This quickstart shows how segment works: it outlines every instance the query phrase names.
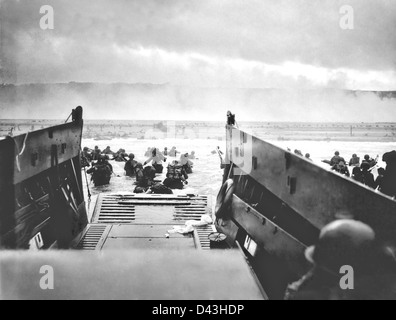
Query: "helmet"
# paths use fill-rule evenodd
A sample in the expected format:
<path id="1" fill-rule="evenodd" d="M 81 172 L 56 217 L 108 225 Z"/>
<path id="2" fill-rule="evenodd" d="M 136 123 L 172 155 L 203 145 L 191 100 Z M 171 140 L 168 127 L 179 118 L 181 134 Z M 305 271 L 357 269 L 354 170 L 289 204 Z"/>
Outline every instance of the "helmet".
<path id="1" fill-rule="evenodd" d="M 130 153 L 128 157 L 131 159 L 134 159 L 135 157 L 135 156 L 132 152 L 131 155 Z"/>
<path id="2" fill-rule="evenodd" d="M 361 165 L 361 169 L 365 170 L 369 170 L 371 167 L 371 165 L 367 162 L 363 161 Z"/>
<path id="3" fill-rule="evenodd" d="M 357 268 L 363 268 L 372 255 L 375 242 L 375 234 L 371 227 L 359 221 L 343 219 L 333 222 L 323 228 L 320 234 L 318 244 L 308 248 L 305 253 L 307 260 L 317 266 L 339 273 L 340 267 L 347 265 Z"/>
<path id="4" fill-rule="evenodd" d="M 147 191 L 142 187 L 136 187 L 134 191 L 134 193 L 139 194 L 144 193 Z"/>
<path id="5" fill-rule="evenodd" d="M 142 163 L 138 162 L 136 165 L 136 168 L 139 169 L 143 169 L 143 167 Z"/>
<path id="6" fill-rule="evenodd" d="M 352 171 L 352 174 L 356 175 L 357 174 L 361 173 L 361 168 L 359 167 L 354 167 Z"/>
<path id="7" fill-rule="evenodd" d="M 383 155 L 383 161 L 387 163 L 387 164 L 391 163 L 395 163 L 396 161 L 396 151 L 390 151 L 392 152 L 388 152 Z"/>
<path id="8" fill-rule="evenodd" d="M 335 153 L 336 156 L 339 156 L 340 154 L 339 150 L 338 152 L 337 150 Z"/>
<path id="9" fill-rule="evenodd" d="M 378 173 L 379 175 L 383 175 L 387 172 L 386 171 L 385 169 L 381 167 L 381 168 L 378 169 Z"/>

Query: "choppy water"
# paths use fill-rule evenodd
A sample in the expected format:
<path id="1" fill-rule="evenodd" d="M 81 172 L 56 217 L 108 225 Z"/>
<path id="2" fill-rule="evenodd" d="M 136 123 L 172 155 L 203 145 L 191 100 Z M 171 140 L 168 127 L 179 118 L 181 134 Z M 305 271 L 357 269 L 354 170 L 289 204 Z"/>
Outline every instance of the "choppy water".
<path id="1" fill-rule="evenodd" d="M 188 184 L 180 193 L 191 194 L 217 195 L 222 183 L 222 176 L 223 172 L 220 168 L 220 160 L 218 154 L 211 154 L 219 145 L 224 152 L 225 148 L 225 142 L 214 140 L 190 140 L 184 139 L 174 140 L 148 140 L 126 139 L 116 139 L 109 141 L 98 141 L 89 139 L 83 141 L 83 145 L 92 148 L 97 145 L 102 151 L 109 145 L 113 151 L 117 151 L 121 148 L 125 149 L 128 153 L 134 153 L 136 160 L 142 163 L 146 160 L 145 153 L 148 147 L 154 147 L 158 148 L 162 151 L 166 146 L 169 151 L 173 146 L 177 147 L 177 150 L 183 153 L 190 153 L 195 150 L 197 159 L 192 160 L 194 163 L 193 174 L 189 175 Z M 101 187 L 94 187 L 93 182 L 89 185 L 91 193 L 94 196 L 102 192 L 123 193 L 131 193 L 135 188 L 135 178 L 126 177 L 124 171 L 124 163 L 111 161 L 112 166 L 113 164 L 115 175 L 112 177 L 110 185 Z M 156 178 L 159 180 L 165 180 L 166 169 L 162 175 Z M 167 161 L 163 167 L 177 158 L 168 157 Z M 93 196 L 92 204 L 95 198 Z M 84 188 L 86 193 L 86 185 Z"/>
<path id="2" fill-rule="evenodd" d="M 185 193 L 206 194 L 216 196 L 221 186 L 222 178 L 222 172 L 218 155 L 210 153 L 218 146 L 224 151 L 225 149 L 225 142 L 216 140 L 188 139 L 147 140 L 125 139 L 116 139 L 109 141 L 97 141 L 89 139 L 83 141 L 83 145 L 92 148 L 97 145 L 102 150 L 109 146 L 115 151 L 121 148 L 126 149 L 127 153 L 134 153 L 137 160 L 143 163 L 146 159 L 144 155 L 148 147 L 156 147 L 162 150 L 166 147 L 170 148 L 175 145 L 178 150 L 183 153 L 195 151 L 197 158 L 194 162 L 194 173 L 189 176 L 189 185 L 182 191 Z M 338 142 L 332 141 L 328 142 L 318 141 L 267 141 L 285 149 L 289 148 L 292 150 L 298 149 L 304 153 L 310 153 L 314 162 L 323 165 L 323 167 L 328 168 L 328 166 L 321 163 L 322 160 L 331 158 L 335 151 L 339 151 L 348 162 L 354 152 L 363 159 L 364 154 L 368 154 L 375 158 L 378 154 L 381 160 L 383 153 L 396 149 L 395 143 L 367 142 Z M 109 186 L 96 188 L 90 183 L 91 194 L 96 195 L 101 192 L 111 192 L 128 193 L 134 190 L 134 179 L 124 176 L 123 163 L 112 162 L 116 176 L 113 177 Z M 165 179 L 165 172 L 162 177 L 158 177 L 158 179 Z M 176 158 L 168 158 L 168 162 Z M 386 166 L 380 162 L 380 166 Z"/>

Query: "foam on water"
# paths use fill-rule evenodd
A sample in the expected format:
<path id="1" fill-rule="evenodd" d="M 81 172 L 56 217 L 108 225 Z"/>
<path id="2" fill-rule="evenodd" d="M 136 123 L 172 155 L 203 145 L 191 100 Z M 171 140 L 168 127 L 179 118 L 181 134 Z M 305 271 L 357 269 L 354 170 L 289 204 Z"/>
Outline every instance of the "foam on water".
<path id="1" fill-rule="evenodd" d="M 195 151 L 197 159 L 193 160 L 194 165 L 193 174 L 189 175 L 188 184 L 182 192 L 185 193 L 216 195 L 221 186 L 223 173 L 220 167 L 220 160 L 218 154 L 211 154 L 219 145 L 221 150 L 225 151 L 225 142 L 214 140 L 204 140 L 200 139 L 194 140 L 181 139 L 151 140 L 123 139 L 116 139 L 109 141 L 98 141 L 89 139 L 83 141 L 83 145 L 93 149 L 96 145 L 102 150 L 109 146 L 111 147 L 112 151 L 117 151 L 121 148 L 125 149 L 127 153 L 134 153 L 136 160 L 142 163 L 147 159 L 144 155 L 148 148 L 156 147 L 162 151 L 166 147 L 170 150 L 173 146 L 177 147 L 177 150 L 183 153 L 191 153 L 191 151 Z M 127 177 L 125 175 L 123 162 L 116 162 L 112 161 L 111 164 L 113 165 L 115 174 L 120 177 L 113 176 L 110 186 L 96 188 L 90 182 L 90 188 L 93 195 L 103 192 L 114 192 L 125 193 L 132 192 L 135 187 L 134 183 L 136 179 Z M 160 180 L 165 180 L 166 168 L 163 174 L 156 179 Z M 167 161 L 164 166 L 176 159 L 172 157 L 168 157 Z M 179 160 L 180 154 L 177 158 Z"/>

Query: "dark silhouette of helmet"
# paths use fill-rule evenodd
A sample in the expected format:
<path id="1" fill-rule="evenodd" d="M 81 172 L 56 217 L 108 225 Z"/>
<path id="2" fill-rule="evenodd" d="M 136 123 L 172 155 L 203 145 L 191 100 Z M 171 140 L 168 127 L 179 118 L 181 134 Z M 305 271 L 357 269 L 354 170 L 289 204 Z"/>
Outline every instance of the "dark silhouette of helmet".
<path id="1" fill-rule="evenodd" d="M 340 154 L 339 150 L 338 152 L 337 150 L 335 153 L 336 156 L 339 156 Z"/>
<path id="2" fill-rule="evenodd" d="M 380 175 L 384 175 L 386 172 L 387 171 L 383 168 L 379 168 L 378 170 L 378 174 Z"/>
<path id="3" fill-rule="evenodd" d="M 367 162 L 362 162 L 361 167 L 362 170 L 366 170 L 366 171 L 370 169 L 371 167 L 371 165 Z"/>
<path id="4" fill-rule="evenodd" d="M 129 158 L 132 159 L 136 158 L 135 157 L 135 156 L 132 152 L 130 155 L 129 153 Z"/>
<path id="5" fill-rule="evenodd" d="M 355 175 L 362 173 L 361 172 L 361 168 L 359 167 L 354 167 L 352 171 L 352 174 Z"/>
<path id="6" fill-rule="evenodd" d="M 136 169 L 139 169 L 143 170 L 143 164 L 141 163 L 137 163 L 136 165 Z"/>
<path id="7" fill-rule="evenodd" d="M 396 151 L 390 151 L 392 152 L 388 152 L 383 155 L 383 161 L 387 163 L 388 164 L 392 163 L 392 164 L 396 163 Z"/>
<path id="8" fill-rule="evenodd" d="M 306 259 L 315 265 L 331 271 L 338 274 L 342 266 L 351 266 L 356 270 L 364 270 L 370 257 L 373 257 L 375 248 L 375 234 L 371 227 L 361 222 L 353 220 L 348 220 L 344 219 L 335 221 L 324 227 L 321 232 L 318 243 L 314 246 L 308 248 L 305 253 Z"/>

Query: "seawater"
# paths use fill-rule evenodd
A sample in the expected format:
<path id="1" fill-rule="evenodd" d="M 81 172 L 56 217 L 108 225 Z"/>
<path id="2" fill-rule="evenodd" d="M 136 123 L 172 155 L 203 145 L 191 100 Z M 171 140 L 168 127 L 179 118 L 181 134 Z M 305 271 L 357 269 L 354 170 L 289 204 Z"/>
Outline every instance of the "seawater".
<path id="1" fill-rule="evenodd" d="M 82 144 L 90 148 L 97 146 L 103 151 L 109 145 L 113 151 L 117 151 L 121 148 L 125 149 L 127 153 L 134 153 L 137 161 L 144 163 L 146 159 L 144 155 L 147 149 L 154 147 L 158 148 L 162 151 L 166 146 L 169 150 L 174 146 L 182 153 L 191 153 L 191 151 L 195 151 L 197 159 L 193 160 L 194 164 L 194 173 L 189 176 L 189 183 L 181 193 L 204 194 L 211 196 L 216 196 L 221 186 L 223 173 L 220 167 L 220 160 L 217 153 L 211 153 L 219 146 L 224 153 L 226 142 L 224 141 L 209 139 L 173 139 L 151 140 L 123 139 L 103 140 L 84 139 Z M 292 150 L 298 149 L 304 153 L 310 153 L 312 160 L 319 165 L 329 170 L 329 166 L 323 163 L 322 160 L 329 159 L 333 156 L 335 151 L 339 151 L 341 155 L 348 161 L 355 152 L 362 160 L 366 153 L 375 158 L 378 154 L 382 160 L 382 155 L 386 152 L 396 149 L 395 143 L 371 142 L 305 141 L 267 141 L 286 150 L 288 148 Z M 123 193 L 128 193 L 133 192 L 135 179 L 126 177 L 124 171 L 124 163 L 119 163 L 112 161 L 115 174 L 112 179 L 110 185 L 103 187 L 95 188 L 90 180 L 88 175 L 89 187 L 92 195 L 96 195 L 102 192 Z M 163 165 L 165 166 L 177 158 L 168 157 L 168 161 Z M 162 176 L 157 177 L 158 180 L 165 180 L 166 168 Z M 379 165 L 385 168 L 385 164 L 380 161 Z"/>

